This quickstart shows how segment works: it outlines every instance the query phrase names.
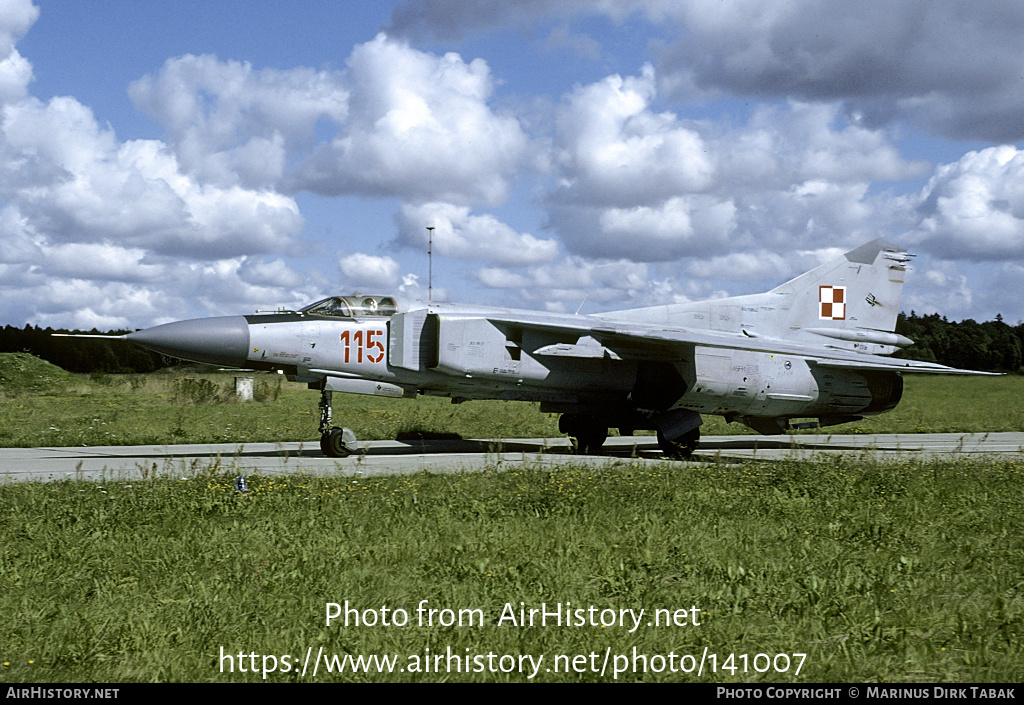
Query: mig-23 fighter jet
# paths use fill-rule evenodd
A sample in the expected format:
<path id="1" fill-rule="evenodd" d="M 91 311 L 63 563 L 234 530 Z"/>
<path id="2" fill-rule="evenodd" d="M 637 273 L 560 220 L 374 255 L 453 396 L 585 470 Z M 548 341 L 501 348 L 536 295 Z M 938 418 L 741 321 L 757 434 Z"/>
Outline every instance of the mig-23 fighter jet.
<path id="1" fill-rule="evenodd" d="M 935 364 L 885 357 L 913 341 L 894 332 L 909 255 L 901 248 L 879 239 L 865 244 L 766 293 L 585 315 L 559 314 L 437 302 L 407 301 L 391 296 L 333 296 L 294 311 L 189 320 L 162 325 L 121 336 L 128 341 L 169 356 L 230 367 L 278 371 L 321 392 L 320 419 L 321 448 L 327 456 L 342 457 L 356 449 L 353 432 L 332 425 L 332 391 L 409 398 L 422 394 L 450 397 L 454 403 L 483 399 L 538 401 L 542 412 L 560 413 L 559 427 L 582 453 L 598 453 L 610 429 L 656 431 L 660 447 L 668 456 L 688 458 L 698 444 L 703 414 L 715 414 L 765 434 L 780 434 L 791 428 L 841 424 L 894 409 L 903 394 L 903 373 L 972 373 Z"/>

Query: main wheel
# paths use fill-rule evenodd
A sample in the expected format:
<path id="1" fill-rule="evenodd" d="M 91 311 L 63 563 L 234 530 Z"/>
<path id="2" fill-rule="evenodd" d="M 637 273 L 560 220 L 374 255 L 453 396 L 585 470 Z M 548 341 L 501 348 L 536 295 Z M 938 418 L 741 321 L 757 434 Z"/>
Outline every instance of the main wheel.
<path id="1" fill-rule="evenodd" d="M 657 435 L 658 444 L 665 456 L 672 459 L 681 460 L 689 460 L 696 448 L 699 442 L 700 434 L 699 428 L 697 428 L 676 439 L 670 439 L 665 436 L 663 432 L 659 431 Z"/>
<path id="2" fill-rule="evenodd" d="M 576 453 L 580 455 L 599 455 L 604 444 L 607 439 L 607 429 L 600 429 L 595 427 L 584 432 L 582 431 L 575 436 L 570 438 Z"/>
<path id="3" fill-rule="evenodd" d="M 354 445 L 356 440 L 353 432 L 346 428 L 333 427 L 327 432 L 323 434 L 320 440 L 320 446 L 322 451 L 326 456 L 338 458 L 347 457 L 354 449 Z"/>
<path id="4" fill-rule="evenodd" d="M 602 447 L 608 436 L 608 427 L 599 418 L 567 413 L 562 415 L 559 420 L 559 430 L 570 437 L 574 451 L 581 455 L 589 455 L 600 454 Z"/>

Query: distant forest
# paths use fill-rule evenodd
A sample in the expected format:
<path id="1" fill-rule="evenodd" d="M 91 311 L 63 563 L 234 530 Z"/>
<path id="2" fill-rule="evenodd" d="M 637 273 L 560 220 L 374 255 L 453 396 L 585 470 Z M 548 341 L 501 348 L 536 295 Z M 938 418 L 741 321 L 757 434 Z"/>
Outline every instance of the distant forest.
<path id="1" fill-rule="evenodd" d="M 1006 325 L 999 314 L 994 321 L 979 323 L 970 319 L 959 322 L 951 322 L 936 314 L 919 317 L 913 311 L 908 315 L 900 313 L 895 331 L 914 340 L 915 344 L 897 353 L 898 357 L 934 362 L 954 367 L 987 371 L 1023 373 L 1024 323 L 1018 322 L 1016 326 Z M 0 352 L 28 352 L 71 372 L 84 373 L 143 373 L 174 365 L 180 362 L 117 340 L 61 338 L 51 336 L 56 332 L 87 332 L 46 329 L 28 325 L 20 329 L 7 325 L 0 332 Z M 110 331 L 109 335 L 119 335 L 130 331 Z M 95 329 L 86 333 L 99 334 Z"/>
<path id="2" fill-rule="evenodd" d="M 0 353 L 26 352 L 50 362 L 67 371 L 78 373 L 148 373 L 180 362 L 143 349 L 120 340 L 111 340 L 53 337 L 53 333 L 73 333 L 121 335 L 132 331 L 121 330 L 104 333 L 96 330 L 86 331 L 45 328 L 28 325 L 20 329 L 7 325 L 0 332 Z"/>
<path id="3" fill-rule="evenodd" d="M 997 315 L 995 320 L 982 323 L 969 319 L 959 322 L 951 322 L 936 314 L 918 317 L 912 310 L 909 315 L 899 314 L 895 331 L 913 340 L 914 344 L 898 352 L 895 356 L 937 363 L 958 368 L 997 372 L 1022 372 L 1022 350 L 1024 346 L 1024 323 L 1018 322 L 1013 328 L 1004 322 L 1001 315 Z"/>

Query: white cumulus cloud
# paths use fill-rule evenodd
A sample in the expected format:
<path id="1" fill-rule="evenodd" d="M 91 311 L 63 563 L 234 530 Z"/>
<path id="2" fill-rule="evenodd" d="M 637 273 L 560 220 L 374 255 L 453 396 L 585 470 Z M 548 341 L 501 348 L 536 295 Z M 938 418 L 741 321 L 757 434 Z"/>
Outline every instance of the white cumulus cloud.
<path id="1" fill-rule="evenodd" d="M 169 140 L 185 171 L 204 181 L 227 185 L 264 186 L 279 184 L 284 179 L 288 151 L 310 149 L 315 140 L 317 123 L 324 119 L 338 126 L 347 118 L 349 93 L 340 72 L 316 71 L 304 68 L 255 70 L 247 62 L 223 61 L 212 55 L 186 55 L 168 60 L 156 75 L 147 75 L 131 84 L 129 92 L 138 106 L 166 127 Z"/>
<path id="2" fill-rule="evenodd" d="M 402 242 L 422 249 L 428 240 L 427 226 L 433 227 L 433 251 L 439 255 L 463 259 L 483 260 L 504 264 L 532 264 L 551 261 L 559 255 L 559 249 L 556 240 L 538 238 L 528 233 L 519 233 L 492 215 L 472 215 L 469 207 L 436 202 L 419 205 L 403 204 L 398 219 Z"/>
<path id="3" fill-rule="evenodd" d="M 399 279 L 399 263 L 390 257 L 365 254 L 356 252 L 344 255 L 339 259 L 339 268 L 346 284 L 350 288 L 370 293 L 385 293 L 398 285 Z"/>
<path id="4" fill-rule="evenodd" d="M 939 167 L 921 195 L 918 208 L 921 218 L 916 235 L 939 253 L 951 259 L 960 258 L 983 260 L 1024 257 L 1024 152 L 1007 145 L 969 153 L 956 162 Z"/>
<path id="5" fill-rule="evenodd" d="M 494 86 L 486 62 L 479 58 L 467 63 L 456 53 L 433 56 L 380 34 L 373 40 L 356 47 L 349 58 L 347 80 L 351 90 L 350 115 L 330 144 L 322 144 L 298 170 L 294 185 L 328 195 L 351 193 L 376 196 L 399 196 L 408 200 L 444 200 L 458 203 L 481 202 L 492 206 L 507 198 L 509 181 L 526 154 L 529 142 L 518 121 L 510 115 L 498 114 L 487 105 Z"/>

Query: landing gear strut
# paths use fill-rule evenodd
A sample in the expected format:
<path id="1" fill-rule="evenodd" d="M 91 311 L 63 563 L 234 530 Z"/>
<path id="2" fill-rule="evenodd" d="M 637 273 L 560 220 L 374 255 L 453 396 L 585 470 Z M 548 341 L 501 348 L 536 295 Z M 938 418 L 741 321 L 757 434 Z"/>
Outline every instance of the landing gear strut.
<path id="1" fill-rule="evenodd" d="M 320 445 L 322 452 L 329 457 L 341 458 L 347 456 L 355 450 L 356 438 L 354 433 L 349 429 L 332 426 L 332 392 L 325 389 L 321 393 L 321 399 L 319 404 L 320 414 L 320 425 L 319 430 L 321 434 Z"/>
<path id="2" fill-rule="evenodd" d="M 570 436 L 575 452 L 580 455 L 593 455 L 600 454 L 602 447 L 608 436 L 608 426 L 597 418 L 574 414 L 563 414 L 559 419 L 559 431 Z"/>

